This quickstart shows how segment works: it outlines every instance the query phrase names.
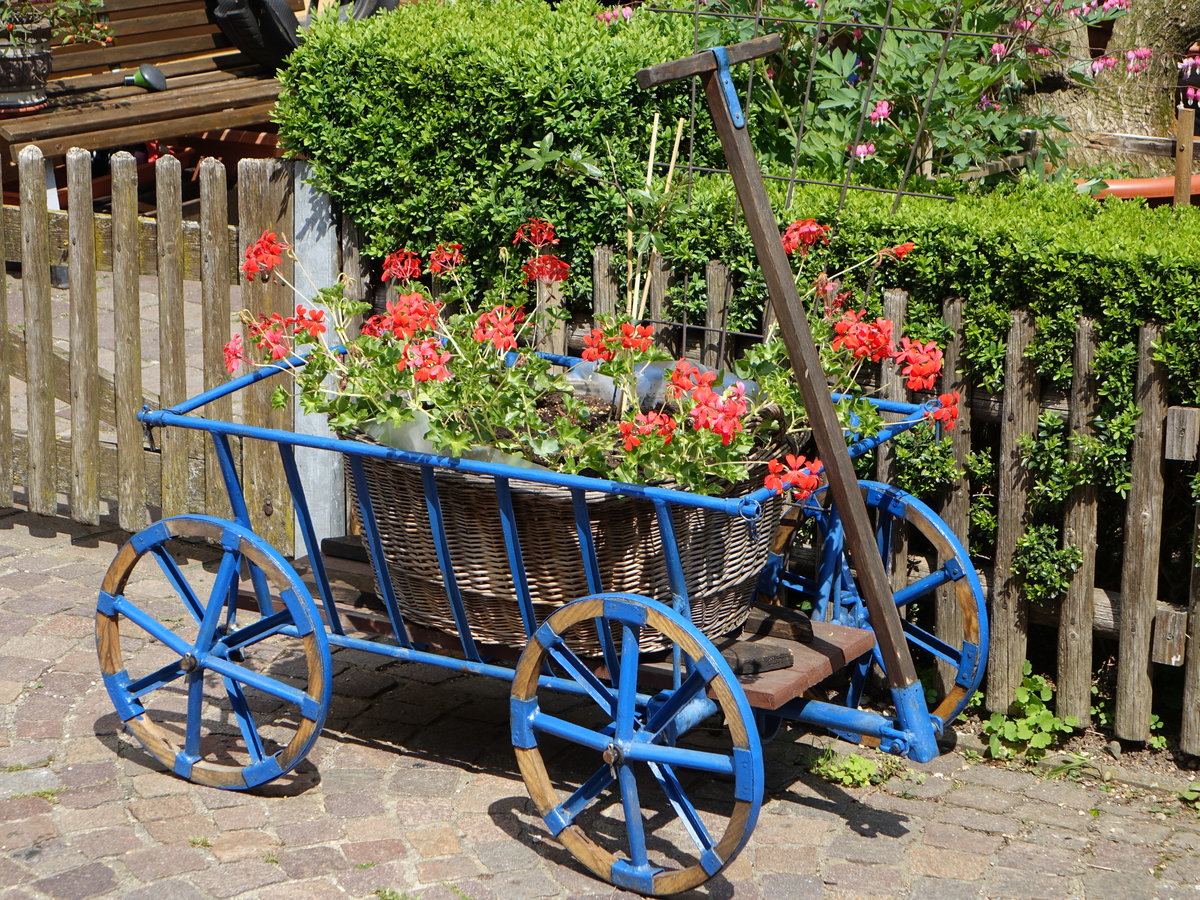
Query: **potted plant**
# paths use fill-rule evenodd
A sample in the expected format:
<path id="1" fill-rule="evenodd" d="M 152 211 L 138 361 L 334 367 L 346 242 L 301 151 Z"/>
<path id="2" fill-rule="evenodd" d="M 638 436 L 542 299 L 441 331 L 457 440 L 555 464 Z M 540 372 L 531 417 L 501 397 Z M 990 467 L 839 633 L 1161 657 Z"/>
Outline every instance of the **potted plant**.
<path id="1" fill-rule="evenodd" d="M 765 485 L 775 491 L 763 528 L 747 529 L 733 517 L 701 510 L 671 510 L 695 623 L 713 637 L 742 625 L 787 492 L 802 500 L 820 485 L 821 461 L 809 458 L 807 418 L 780 340 L 770 339 L 750 350 L 733 373 L 719 372 L 669 357 L 653 345 L 652 327 L 635 321 L 602 321 L 585 336 L 582 360 L 568 367 L 529 348 L 545 313 L 514 298 L 534 283 L 553 286 L 567 278 L 567 264 L 553 252 L 557 239 L 552 224 L 535 218 L 518 227 L 513 243 L 528 248 L 528 258 L 486 291 L 469 290 L 460 244 L 441 244 L 425 259 L 403 249 L 385 259 L 384 276 L 396 289 L 384 312 L 353 326 L 370 306 L 345 298 L 341 284 L 320 290 L 316 305 L 299 304 L 291 316 L 241 316 L 250 341 L 236 334 L 224 350 L 231 373 L 245 363 L 276 367 L 303 350 L 307 361 L 293 372 L 302 409 L 327 415 L 334 431 L 406 449 L 711 494 L 743 495 Z M 524 646 L 524 631 L 514 598 L 495 489 L 488 479 L 447 471 L 436 476 L 457 582 L 475 635 L 484 642 Z M 442 572 L 428 526 L 424 477 L 419 467 L 363 459 L 365 488 L 380 523 L 387 563 L 407 620 L 453 633 Z M 867 362 L 895 364 L 912 387 L 929 390 L 941 369 L 941 353 L 931 344 L 894 341 L 891 323 L 850 308 L 834 277 L 817 277 L 825 312 L 814 320 L 822 331 L 826 367 L 848 397 L 840 402 L 847 428 L 869 433 L 881 423 L 855 378 Z M 525 557 L 538 615 L 591 592 L 580 561 L 577 500 L 568 489 L 513 483 L 511 491 L 521 545 L 540 550 Z M 660 596 L 669 594 L 651 502 L 599 494 L 585 498 L 605 589 Z M 274 278 L 287 247 L 276 235 L 267 232 L 247 250 L 243 270 L 248 278 Z M 808 219 L 787 229 L 784 245 L 800 259 L 825 240 L 827 228 Z M 947 394 L 931 416 L 953 426 L 957 398 Z M 913 249 L 907 243 L 870 257 L 876 265 Z M 281 386 L 274 397 L 281 406 L 291 399 Z M 418 281 L 427 274 L 436 290 L 427 292 Z"/>
<path id="2" fill-rule="evenodd" d="M 105 17 L 103 0 L 7 0 L 0 8 L 0 115 L 29 112 L 47 105 L 46 83 L 51 67 L 50 43 L 55 40 L 67 45 L 82 42 L 112 43 L 112 35 Z"/>

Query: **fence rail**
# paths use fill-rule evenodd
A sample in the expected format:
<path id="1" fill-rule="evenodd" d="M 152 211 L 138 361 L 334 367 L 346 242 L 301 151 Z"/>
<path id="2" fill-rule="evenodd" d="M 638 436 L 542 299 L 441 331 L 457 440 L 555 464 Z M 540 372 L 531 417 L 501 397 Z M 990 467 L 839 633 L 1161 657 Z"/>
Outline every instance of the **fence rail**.
<path id="1" fill-rule="evenodd" d="M 166 156 L 156 162 L 155 220 L 139 216 L 137 171 L 131 156 L 114 156 L 112 215 L 92 212 L 87 153 L 72 152 L 68 166 L 70 210 L 48 210 L 44 160 L 32 147 L 21 154 L 20 207 L 4 207 L 0 216 L 0 257 L 21 263 L 19 297 L 7 295 L 8 278 L 0 279 L 0 484 L 20 486 L 29 510 L 95 524 L 108 506 L 123 529 L 136 530 L 153 515 L 199 512 L 228 515 L 215 454 L 193 434 L 144 433 L 134 414 L 143 405 L 169 405 L 225 381 L 222 348 L 233 328 L 233 309 L 288 312 L 294 300 L 277 286 L 239 280 L 240 248 L 268 229 L 287 235 L 306 265 L 290 278 L 312 277 L 309 292 L 347 272 L 352 293 L 359 290 L 359 260 L 352 227 L 337 229 L 327 202 L 304 183 L 301 162 L 247 159 L 238 166 L 236 225 L 230 223 L 228 173 L 215 159 L 200 163 L 200 220 L 183 220 L 179 161 Z M 1185 667 L 1180 749 L 1200 756 L 1200 652 L 1192 638 L 1200 618 L 1200 568 L 1195 567 L 1200 511 L 1196 518 L 1188 609 L 1160 602 L 1157 592 L 1164 492 L 1180 488 L 1162 481 L 1166 460 L 1195 462 L 1200 452 L 1200 409 L 1167 408 L 1165 376 L 1149 356 L 1156 326 L 1141 327 L 1138 387 L 1142 415 L 1135 444 L 1120 587 L 1095 585 L 1098 498 L 1095 488 L 1082 484 L 1070 495 L 1063 521 L 1064 540 L 1084 549 L 1084 559 L 1059 609 L 1032 609 L 1011 569 L 1015 543 L 1027 521 L 1028 474 L 1019 458 L 1020 435 L 1032 433 L 1045 407 L 1066 415 L 1071 432 L 1088 435 L 1097 405 L 1092 368 L 1096 328 L 1087 318 L 1078 323 L 1073 385 L 1068 395 L 1044 397 L 1023 349 L 1033 338 L 1033 318 L 1026 310 L 1015 313 L 1009 339 L 1005 394 L 998 398 L 981 394 L 957 371 L 964 347 L 963 300 L 950 297 L 942 307 L 949 334 L 946 389 L 962 393 L 965 413 L 952 437 L 955 457 L 964 463 L 981 426 L 999 423 L 998 541 L 993 567 L 983 570 L 994 622 L 987 705 L 1005 709 L 1021 677 L 1031 620 L 1058 625 L 1058 713 L 1090 718 L 1093 634 L 1119 640 L 1116 736 L 1141 741 L 1148 739 L 1153 665 Z M 256 529 L 279 548 L 297 551 L 284 478 L 273 446 L 247 441 L 235 449 Z M 727 311 L 735 290 L 726 267 L 715 261 L 706 268 L 709 299 L 704 322 L 673 324 L 674 348 L 717 366 L 732 353 Z M 308 494 L 320 534 L 342 534 L 345 524 L 340 467 L 327 458 L 298 459 L 307 481 L 322 485 Z M 227 398 L 209 413 L 258 425 L 318 431 L 325 426 L 291 410 L 273 410 L 265 387 L 236 410 Z M 595 251 L 593 271 L 595 313 L 614 312 L 623 289 L 618 252 L 602 246 Z M 940 512 L 960 535 L 968 533 L 970 491 L 965 479 L 943 494 Z M 647 288 L 649 319 L 663 322 L 671 274 L 668 262 L 654 259 Z M 52 267 L 65 266 L 70 274 L 67 310 L 52 290 Z M 901 329 L 906 295 L 885 290 L 889 311 Z M 939 632 L 953 631 L 956 606 L 948 601 L 937 609 Z M 561 351 L 573 339 L 566 329 L 546 337 Z M 877 460 L 880 477 L 889 477 L 890 460 Z M 0 506 L 16 502 L 0 491 Z"/>

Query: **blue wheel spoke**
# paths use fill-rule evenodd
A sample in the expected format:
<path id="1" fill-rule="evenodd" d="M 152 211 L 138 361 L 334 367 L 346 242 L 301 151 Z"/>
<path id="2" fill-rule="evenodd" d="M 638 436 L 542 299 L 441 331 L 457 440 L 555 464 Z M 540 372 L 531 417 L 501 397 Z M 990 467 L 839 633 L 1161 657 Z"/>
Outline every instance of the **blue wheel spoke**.
<path id="1" fill-rule="evenodd" d="M 218 644 L 231 651 L 241 649 L 281 632 L 293 623 L 290 612 L 284 609 L 227 635 L 219 640 Z"/>
<path id="2" fill-rule="evenodd" d="M 233 551 L 226 551 L 223 556 L 216 576 L 209 602 L 204 614 L 197 640 L 197 647 L 205 651 L 212 645 L 221 616 L 228 606 L 233 605 L 230 592 L 236 589 L 240 565 L 241 555 Z"/>
<path id="3" fill-rule="evenodd" d="M 905 620 L 902 624 L 903 631 L 910 642 L 956 668 L 961 667 L 963 658 L 961 651 L 953 647 L 926 630 Z"/>
<path id="4" fill-rule="evenodd" d="M 628 740 L 632 738 L 636 726 L 637 684 L 640 656 L 640 628 L 627 622 L 621 622 L 622 638 L 616 714 L 616 736 L 618 740 Z"/>
<path id="5" fill-rule="evenodd" d="M 704 674 L 699 667 L 693 667 L 691 672 L 678 689 L 674 690 L 668 700 L 655 710 L 639 733 L 639 738 L 645 737 L 650 741 L 656 740 L 658 736 L 670 723 L 673 718 L 685 705 L 706 688 L 711 679 Z"/>
<path id="6" fill-rule="evenodd" d="M 635 775 L 630 766 L 621 764 L 618 774 L 631 863 L 636 869 L 646 865 L 647 859 L 643 819 Z"/>
<path id="7" fill-rule="evenodd" d="M 307 718 L 316 718 L 318 703 L 303 691 L 268 676 L 263 675 L 225 659 L 210 655 L 204 661 L 204 665 L 223 676 L 299 707 L 302 715 Z"/>
<path id="8" fill-rule="evenodd" d="M 714 843 L 709 833 L 670 766 L 651 763 L 649 768 L 675 810 L 696 846 L 702 853 L 713 850 Z"/>
<path id="9" fill-rule="evenodd" d="M 912 602 L 931 593 L 939 587 L 952 581 L 952 577 L 946 569 L 942 567 L 894 593 L 895 601 L 897 606 L 902 608 Z"/>
<path id="10" fill-rule="evenodd" d="M 201 622 L 204 615 L 204 608 L 171 555 L 164 545 L 153 547 L 152 552 L 155 559 L 164 575 L 182 599 L 186 607 L 197 623 Z"/>
<path id="11" fill-rule="evenodd" d="M 152 616 L 121 595 L 115 598 L 113 605 L 114 611 L 124 616 L 154 638 L 182 657 L 192 651 L 193 645 L 183 638 L 173 632 Z"/>
<path id="12" fill-rule="evenodd" d="M 203 713 L 204 682 L 203 671 L 198 669 L 190 674 L 188 685 L 188 694 L 187 715 L 185 739 L 185 753 L 192 758 L 198 758 L 200 754 L 200 737 Z"/>
<path id="13" fill-rule="evenodd" d="M 247 700 L 240 684 L 229 678 L 222 678 L 232 709 L 242 734 L 248 752 L 255 763 L 261 762 L 265 758 L 265 754 L 260 737 Z"/>
<path id="14" fill-rule="evenodd" d="M 609 674 L 609 680 L 615 685 L 617 678 L 616 673 L 620 672 L 620 664 L 611 632 L 608 626 L 608 620 L 602 617 L 598 617 L 593 620 L 597 631 L 597 635 L 601 648 L 606 667 Z"/>
<path id="15" fill-rule="evenodd" d="M 563 668 L 571 678 L 583 688 L 608 715 L 614 715 L 616 706 L 616 695 L 612 689 L 602 683 L 598 677 L 591 671 L 565 643 L 561 641 L 546 648 L 548 655 Z"/>
<path id="16" fill-rule="evenodd" d="M 569 824 L 614 781 L 613 768 L 604 763 L 597 771 L 564 801 L 556 810 L 563 825 Z"/>
<path id="17" fill-rule="evenodd" d="M 129 683 L 125 689 L 131 698 L 139 698 L 171 683 L 185 674 L 180 665 L 180 661 L 175 661 L 164 666 L 154 672 Z"/>
<path id="18" fill-rule="evenodd" d="M 662 763 L 678 768 L 689 769 L 724 775 L 734 775 L 733 757 L 718 753 L 654 744 L 638 741 L 629 746 L 625 753 L 626 762 Z"/>
<path id="19" fill-rule="evenodd" d="M 534 730 L 583 746 L 602 752 L 607 749 L 614 737 L 610 734 L 595 731 L 538 710 L 532 717 L 531 726 Z"/>

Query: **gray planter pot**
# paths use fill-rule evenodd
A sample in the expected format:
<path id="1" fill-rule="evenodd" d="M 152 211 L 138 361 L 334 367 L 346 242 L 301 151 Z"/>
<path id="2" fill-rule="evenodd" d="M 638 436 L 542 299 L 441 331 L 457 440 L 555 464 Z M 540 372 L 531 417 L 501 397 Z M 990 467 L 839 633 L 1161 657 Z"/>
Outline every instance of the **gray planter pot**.
<path id="1" fill-rule="evenodd" d="M 0 39 L 0 115 L 27 112 L 47 106 L 46 84 L 51 68 L 50 37 L 51 33 L 49 22 L 44 20 L 27 28 L 21 41 L 16 43 L 5 37 Z"/>

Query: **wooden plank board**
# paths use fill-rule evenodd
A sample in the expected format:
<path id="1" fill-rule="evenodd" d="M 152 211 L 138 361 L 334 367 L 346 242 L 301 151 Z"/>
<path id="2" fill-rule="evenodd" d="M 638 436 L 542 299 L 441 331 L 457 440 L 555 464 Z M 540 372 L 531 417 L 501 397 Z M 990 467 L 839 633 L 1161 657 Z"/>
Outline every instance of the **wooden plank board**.
<path id="1" fill-rule="evenodd" d="M 112 73 L 109 77 L 93 76 L 86 80 L 97 82 L 91 87 L 83 87 L 84 78 L 62 83 L 67 86 L 52 96 L 52 111 L 24 117 L 18 122 L 14 122 L 8 133 L 38 136 L 38 122 L 44 124 L 60 114 L 66 114 L 76 107 L 94 104 L 99 100 L 110 101 L 149 97 L 145 90 L 135 85 L 123 84 L 123 73 Z M 169 91 L 175 92 L 239 81 L 246 77 L 242 70 L 226 70 L 211 68 L 171 77 Z M 259 80 L 253 75 L 250 80 Z"/>
<path id="2" fill-rule="evenodd" d="M 1029 516 L 1027 500 L 1030 487 L 1029 473 L 1022 460 L 1019 443 L 1021 436 L 1035 433 L 1039 411 L 1037 365 L 1026 356 L 1034 336 L 1034 317 L 1027 308 L 1013 312 L 1006 351 L 1004 409 L 998 460 L 996 566 L 997 580 L 992 593 L 992 643 L 989 657 L 986 702 L 989 712 L 1006 712 L 1023 677 L 1029 607 L 1018 578 L 1012 567 L 1016 542 L 1025 532 Z"/>
<path id="3" fill-rule="evenodd" d="M 1182 720 L 1179 746 L 1182 751 L 1195 756 L 1200 755 L 1200 556 L 1200 503 L 1195 508 L 1193 519 L 1192 548 L 1188 600 Z"/>
<path id="4" fill-rule="evenodd" d="M 183 269 L 182 172 L 180 162 L 172 156 L 165 156 L 156 161 L 156 203 L 158 219 L 157 262 L 158 267 L 160 388 L 163 406 L 170 407 L 187 399 L 186 368 L 187 350 L 184 337 L 185 306 Z M 160 433 L 163 472 L 162 513 L 166 517 L 188 511 L 186 492 L 187 453 L 191 432 L 178 428 L 165 428 Z"/>
<path id="5" fill-rule="evenodd" d="M 1176 156 L 1176 142 L 1170 138 L 1118 133 L 1092 133 L 1087 136 L 1087 147 L 1144 155 L 1171 157 Z M 1194 158 L 1200 155 L 1200 145 L 1193 145 L 1192 152 Z"/>
<path id="6" fill-rule="evenodd" d="M 185 280 L 199 281 L 203 269 L 202 258 L 201 226 L 197 222 L 183 222 L 182 242 L 182 261 Z M 157 251 L 157 222 L 149 217 L 138 217 L 138 243 L 139 275 L 157 275 L 156 261 Z M 68 213 L 51 209 L 48 214 L 49 227 L 48 259 L 52 265 L 66 258 L 70 238 Z M 112 219 L 110 215 L 95 212 L 96 270 L 111 271 L 113 266 L 112 241 Z M 16 206 L 6 206 L 3 210 L 3 222 L 7 235 L 8 259 L 20 263 L 20 209 Z M 233 260 L 238 257 L 236 227 L 225 225 L 225 234 L 228 251 L 224 257 L 229 264 L 225 277 L 227 284 L 238 284 L 240 274 Z M 213 164 L 220 165 L 215 159 Z"/>
<path id="7" fill-rule="evenodd" d="M 231 320 L 230 283 L 225 276 L 240 254 L 229 241 L 227 180 L 226 168 L 213 158 L 201 160 L 199 168 L 201 209 L 200 220 L 203 388 L 208 391 L 226 382 L 227 376 L 222 360 L 222 348 L 234 330 Z M 228 518 L 232 513 L 211 439 L 205 443 L 206 474 L 206 493 L 203 507 L 209 515 Z M 227 396 L 210 403 L 206 408 L 207 414 L 214 419 L 229 421 L 233 416 L 232 398 Z"/>
<path id="8" fill-rule="evenodd" d="M 196 114 L 233 107 L 248 106 L 273 100 L 278 96 L 279 86 L 274 80 L 258 79 L 237 79 L 217 84 L 198 84 L 157 94 L 141 94 L 99 100 L 72 108 L 56 109 L 50 114 L 39 116 L 31 123 L 17 119 L 0 126 L 0 136 L 13 143 L 54 138 L 95 131 L 101 126 L 110 129 Z"/>
<path id="9" fill-rule="evenodd" d="M 90 149 L 99 149 L 160 139 L 168 139 L 216 128 L 268 124 L 274 103 L 255 104 L 240 108 L 227 108 L 166 120 L 149 122 L 43 140 L 31 140 L 23 144 L 13 144 L 13 152 L 18 152 L 25 146 L 36 146 L 47 156 L 61 156 L 74 145 Z"/>
<path id="10" fill-rule="evenodd" d="M 261 74 L 261 70 L 239 51 L 232 49 L 203 56 L 183 58 L 156 64 L 168 79 L 168 85 L 172 86 L 174 80 L 196 75 L 213 75 L 228 74 L 232 77 Z M 47 92 L 57 103 L 61 97 L 123 85 L 125 76 L 135 67 L 127 67 L 120 69 L 94 73 L 79 74 L 63 73 L 52 77 L 47 84 Z"/>
<path id="11" fill-rule="evenodd" d="M 1129 494 L 1127 500 L 1121 586 L 1122 599 L 1114 729 L 1117 738 L 1143 742 L 1149 739 L 1152 688 L 1150 651 L 1152 626 L 1157 595 L 1163 502 L 1163 431 L 1166 407 L 1167 379 L 1164 366 L 1153 358 L 1154 344 L 1161 338 L 1162 328 L 1156 324 L 1146 324 L 1139 329 L 1135 404 L 1141 410 L 1133 443 Z"/>
<path id="12" fill-rule="evenodd" d="M 1168 408 L 1165 429 L 1165 438 L 1164 455 L 1166 459 L 1184 461 L 1195 461 L 1200 443 L 1200 409 L 1174 406 Z"/>
<path id="13" fill-rule="evenodd" d="M 228 48 L 230 43 L 224 36 L 210 32 L 204 34 L 136 44 L 131 47 L 123 47 L 115 43 L 107 47 L 85 50 L 60 57 L 52 56 L 52 73 L 89 69 L 103 69 L 115 66 L 135 69 L 140 62 L 149 62 L 192 54 L 198 54 Z"/>
<path id="14" fill-rule="evenodd" d="M 68 211 L 71 235 L 69 260 L 70 332 L 69 344 L 70 352 L 71 454 L 72 467 L 71 510 L 73 520 L 87 524 L 96 524 L 99 520 L 98 474 L 99 410 L 98 318 L 95 267 L 95 228 L 92 209 L 91 154 L 83 150 L 73 150 L 67 155 L 68 183 L 71 203 Z M 43 391 L 46 385 L 36 385 Z"/>
<path id="15" fill-rule="evenodd" d="M 799 643 L 778 639 L 779 644 L 786 644 L 793 656 L 793 664 L 788 667 L 737 678 L 752 708 L 774 710 L 797 698 L 872 649 L 875 643 L 874 632 L 823 622 L 814 622 L 812 643 Z M 672 663 L 666 661 L 645 664 L 640 667 L 648 687 L 669 687 L 672 676 Z M 603 678 L 607 672 L 601 667 L 597 673 Z"/>
<path id="16" fill-rule="evenodd" d="M 13 446 L 10 389 L 10 375 L 15 354 L 9 347 L 7 276 L 0 274 L 0 509 L 12 506 L 13 469 Z M 6 258 L 6 231 L 0 219 L 0 261 Z M 0 197 L 3 197 L 3 167 L 0 165 Z"/>
<path id="17" fill-rule="evenodd" d="M 1068 497 L 1064 519 L 1063 542 L 1065 546 L 1077 546 L 1082 550 L 1081 564 L 1073 575 L 1060 609 L 1058 628 L 1058 714 L 1075 716 L 1084 727 L 1090 723 L 1091 713 L 1092 658 L 1094 609 L 1094 590 L 1098 512 L 1098 490 L 1095 484 L 1081 484 L 1074 487 Z M 1075 340 L 1069 426 L 1072 438 L 1087 439 L 1094 435 L 1093 423 L 1099 413 L 1099 400 L 1094 369 L 1096 346 L 1096 328 L 1093 319 L 1085 317 L 1080 320 Z"/>

